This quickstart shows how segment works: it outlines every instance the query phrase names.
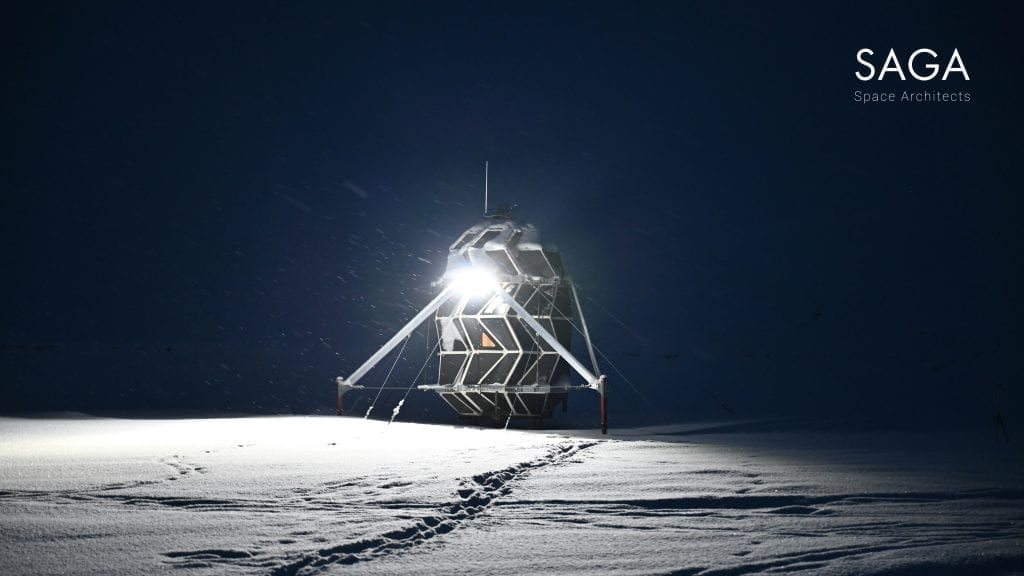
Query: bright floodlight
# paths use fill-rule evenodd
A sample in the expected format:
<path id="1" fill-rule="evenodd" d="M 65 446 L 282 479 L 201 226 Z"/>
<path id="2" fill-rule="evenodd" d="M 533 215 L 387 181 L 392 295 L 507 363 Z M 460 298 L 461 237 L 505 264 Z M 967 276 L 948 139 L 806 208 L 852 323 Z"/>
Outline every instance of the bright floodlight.
<path id="1" fill-rule="evenodd" d="M 473 267 L 458 270 L 451 275 L 452 284 L 460 295 L 473 298 L 493 294 L 497 287 L 497 281 L 493 274 L 484 269 Z"/>

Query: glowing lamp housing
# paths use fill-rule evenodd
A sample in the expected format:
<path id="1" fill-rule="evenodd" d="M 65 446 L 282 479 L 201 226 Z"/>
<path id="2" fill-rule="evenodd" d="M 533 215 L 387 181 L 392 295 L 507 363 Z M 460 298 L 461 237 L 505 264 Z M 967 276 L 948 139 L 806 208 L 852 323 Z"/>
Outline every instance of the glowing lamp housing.
<path id="1" fill-rule="evenodd" d="M 456 269 L 446 275 L 448 282 L 455 287 L 457 295 L 470 298 L 478 298 L 494 294 L 495 290 L 499 288 L 497 276 L 493 271 L 480 267 L 471 266 Z"/>

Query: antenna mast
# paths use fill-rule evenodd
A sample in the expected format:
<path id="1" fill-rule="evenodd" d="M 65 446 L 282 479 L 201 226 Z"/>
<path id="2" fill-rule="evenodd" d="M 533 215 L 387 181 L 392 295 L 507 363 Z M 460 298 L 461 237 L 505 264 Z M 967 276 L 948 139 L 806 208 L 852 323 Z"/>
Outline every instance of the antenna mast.
<path id="1" fill-rule="evenodd" d="M 485 161 L 485 198 L 484 217 L 488 216 L 488 175 L 489 161 Z"/>

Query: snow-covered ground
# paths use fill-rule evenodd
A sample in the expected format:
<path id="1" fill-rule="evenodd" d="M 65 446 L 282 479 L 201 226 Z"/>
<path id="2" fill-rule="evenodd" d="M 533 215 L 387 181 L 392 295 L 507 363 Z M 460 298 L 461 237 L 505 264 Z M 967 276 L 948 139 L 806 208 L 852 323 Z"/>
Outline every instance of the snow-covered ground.
<path id="1" fill-rule="evenodd" d="M 219 419 L 141 420 L 82 418 L 0 419 L 0 574 L 561 574 L 1024 574 L 1024 462 L 1018 447 L 996 444 L 994 434 L 767 429 L 753 425 L 683 426 L 615 431 L 606 438 L 592 432 L 525 432 L 381 422 L 331 417 L 256 417 Z"/>

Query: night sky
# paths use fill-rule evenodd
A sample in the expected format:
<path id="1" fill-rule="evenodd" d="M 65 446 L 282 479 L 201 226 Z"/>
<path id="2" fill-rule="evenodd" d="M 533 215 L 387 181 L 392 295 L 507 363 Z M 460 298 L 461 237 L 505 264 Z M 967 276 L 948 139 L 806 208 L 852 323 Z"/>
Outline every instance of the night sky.
<path id="1" fill-rule="evenodd" d="M 562 255 L 581 289 L 596 343 L 639 392 L 611 371 L 613 423 L 768 416 L 991 425 L 1000 385 L 1003 415 L 1012 426 L 1022 414 L 1022 149 L 1019 21 L 1006 3 L 781 4 L 753 2 L 487 3 L 20 2 L 3 17 L 2 311 L 0 315 L 0 411 L 222 411 L 268 413 L 331 413 L 337 376 L 350 373 L 435 294 L 448 245 L 483 215 L 483 162 L 490 161 L 491 204 L 515 205 L 516 220 L 535 224 Z M 958 48 L 971 79 L 857 81 L 857 49 L 872 47 L 877 68 L 892 47 L 903 62 L 918 47 L 938 51 L 940 67 Z M 854 103 L 855 91 L 970 92 L 971 102 Z M 439 401 L 420 393 L 407 418 L 455 419 Z M 420 337 L 399 364 L 398 381 L 409 383 L 427 351 Z M 596 394 L 579 394 L 570 409 L 585 419 L 595 411 Z"/>

